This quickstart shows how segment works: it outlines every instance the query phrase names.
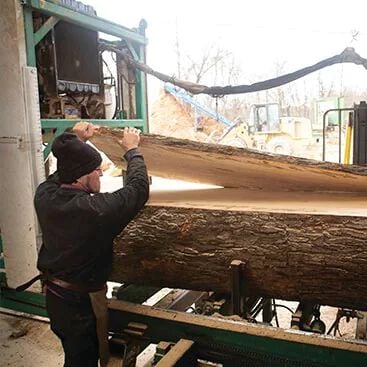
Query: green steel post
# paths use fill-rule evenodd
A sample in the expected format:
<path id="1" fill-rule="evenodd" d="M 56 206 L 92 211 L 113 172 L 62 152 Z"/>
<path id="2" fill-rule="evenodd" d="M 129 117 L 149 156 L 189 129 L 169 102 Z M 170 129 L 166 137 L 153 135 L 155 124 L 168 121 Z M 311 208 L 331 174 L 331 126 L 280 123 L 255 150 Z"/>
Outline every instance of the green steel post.
<path id="1" fill-rule="evenodd" d="M 27 65 L 30 66 L 36 67 L 36 59 L 35 48 L 34 37 L 33 28 L 32 9 L 27 8 L 23 8 L 24 21 L 25 37 L 26 45 L 27 61 Z"/>
<path id="2" fill-rule="evenodd" d="M 143 72 L 140 73 L 141 79 L 141 92 L 142 114 L 142 118 L 144 119 L 145 123 L 145 132 L 149 132 L 148 110 L 148 106 L 147 83 L 147 74 Z M 140 60 L 145 64 L 146 62 L 146 44 L 140 44 L 139 47 Z M 139 33 L 145 37 L 146 35 L 147 21 L 146 23 L 145 19 L 141 19 L 139 23 L 139 27 L 138 29 Z"/>
<path id="3" fill-rule="evenodd" d="M 137 116 L 143 120 L 144 122 L 143 132 L 149 132 L 148 126 L 147 111 L 147 94 L 146 77 L 145 73 L 141 71 L 137 71 L 136 98 L 136 102 Z M 145 55 L 145 46 L 139 46 L 139 55 L 136 51 L 132 43 L 128 41 L 127 45 L 133 57 L 137 61 L 144 62 L 144 64 L 146 60 Z"/>
<path id="4" fill-rule="evenodd" d="M 148 113 L 148 106 L 147 85 L 147 77 L 146 73 L 142 72 L 141 73 L 141 85 L 142 105 L 142 118 L 144 119 L 145 123 L 145 128 L 144 132 L 149 132 Z M 141 55 L 143 55 L 144 63 L 146 63 L 146 49 L 145 45 L 141 45 L 143 46 L 140 46 L 141 51 Z"/>
<path id="5" fill-rule="evenodd" d="M 143 71 L 137 71 L 136 102 L 137 116 L 144 121 L 143 132 L 148 132 L 147 109 L 147 93 L 146 76 Z M 145 46 L 139 46 L 138 58 L 139 57 L 138 61 L 145 63 Z"/>

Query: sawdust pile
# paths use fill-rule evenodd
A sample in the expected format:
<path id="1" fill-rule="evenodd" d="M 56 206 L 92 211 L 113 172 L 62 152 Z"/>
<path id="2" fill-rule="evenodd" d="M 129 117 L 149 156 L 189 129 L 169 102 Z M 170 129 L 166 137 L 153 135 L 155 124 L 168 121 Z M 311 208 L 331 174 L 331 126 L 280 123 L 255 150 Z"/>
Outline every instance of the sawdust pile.
<path id="1" fill-rule="evenodd" d="M 167 136 L 204 142 L 215 142 L 215 138 L 220 136 L 223 131 L 223 125 L 215 120 L 211 118 L 203 116 L 202 125 L 203 129 L 201 131 L 197 131 L 195 127 L 195 113 L 189 106 L 183 102 L 178 101 L 175 97 L 168 93 L 162 91 L 160 96 L 157 101 L 153 104 L 149 120 L 149 128 L 151 133 Z"/>

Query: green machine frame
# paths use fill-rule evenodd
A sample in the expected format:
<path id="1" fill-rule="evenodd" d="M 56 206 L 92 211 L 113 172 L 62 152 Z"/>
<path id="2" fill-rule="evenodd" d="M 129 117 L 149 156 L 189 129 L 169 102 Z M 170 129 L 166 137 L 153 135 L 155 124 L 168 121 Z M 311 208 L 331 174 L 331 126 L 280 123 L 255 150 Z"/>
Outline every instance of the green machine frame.
<path id="1" fill-rule="evenodd" d="M 134 58 L 138 61 L 145 62 L 145 52 L 147 41 L 145 35 L 99 17 L 85 13 L 79 12 L 73 8 L 66 6 L 59 1 L 55 0 L 23 0 L 24 23 L 26 44 L 27 62 L 28 66 L 36 67 L 36 60 L 35 47 L 60 20 L 66 21 L 77 25 L 87 29 L 105 33 L 125 40 Z M 110 127 L 125 127 L 132 126 L 140 129 L 144 132 L 148 132 L 146 78 L 144 73 L 136 70 L 137 76 L 136 101 L 138 119 L 116 119 L 110 120 L 102 119 L 85 121 L 93 122 Z M 77 120 L 71 119 L 41 119 L 41 128 L 56 128 L 55 136 L 59 135 L 67 129 L 73 126 Z M 41 28 L 34 33 L 32 15 L 33 10 L 49 16 L 48 20 L 43 24 Z M 45 149 L 44 156 L 47 157 L 50 151 L 50 145 Z"/>
<path id="2" fill-rule="evenodd" d="M 45 304 L 45 299 L 43 294 L 25 291 L 23 292 L 17 292 L 13 289 L 7 288 L 5 266 L 3 255 L 3 248 L 1 234 L 0 232 L 0 308 L 9 309 L 18 312 L 47 317 L 47 314 Z"/>

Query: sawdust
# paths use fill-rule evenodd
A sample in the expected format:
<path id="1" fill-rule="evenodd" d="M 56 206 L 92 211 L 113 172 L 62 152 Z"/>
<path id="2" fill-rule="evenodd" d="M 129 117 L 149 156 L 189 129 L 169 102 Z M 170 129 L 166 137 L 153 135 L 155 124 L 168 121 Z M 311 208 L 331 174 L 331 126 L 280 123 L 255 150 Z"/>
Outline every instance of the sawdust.
<path id="1" fill-rule="evenodd" d="M 155 134 L 203 142 L 211 142 L 214 135 L 219 136 L 223 131 L 223 125 L 214 119 L 207 117 L 203 117 L 202 122 L 202 131 L 197 131 L 195 127 L 195 113 L 189 106 L 183 102 L 178 101 L 175 97 L 168 93 L 162 91 L 160 97 L 155 102 L 152 107 L 149 122 L 150 133 Z"/>
<path id="2" fill-rule="evenodd" d="M 28 319 L 0 313 L 0 366 L 19 367 L 60 367 L 64 365 L 64 355 L 60 340 L 56 336 L 50 329 L 49 323 L 32 319 Z M 121 351 L 115 355 L 112 355 L 109 363 L 109 367 L 114 367 L 121 366 Z"/>
<path id="3" fill-rule="evenodd" d="M 0 314 L 0 344 L 1 366 L 38 367 L 63 366 L 63 354 L 60 342 L 50 329 L 47 323 L 38 321 L 8 316 Z"/>

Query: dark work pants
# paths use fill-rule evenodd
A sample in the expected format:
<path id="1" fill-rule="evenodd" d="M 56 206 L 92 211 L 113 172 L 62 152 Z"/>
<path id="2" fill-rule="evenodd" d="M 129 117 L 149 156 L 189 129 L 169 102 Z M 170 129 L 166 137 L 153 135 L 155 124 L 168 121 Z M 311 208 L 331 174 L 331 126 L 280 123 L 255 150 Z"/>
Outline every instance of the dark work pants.
<path id="1" fill-rule="evenodd" d="M 56 295 L 47 288 L 46 297 L 46 305 L 52 330 L 61 340 L 65 355 L 65 362 L 64 367 L 98 367 L 99 350 L 98 349 L 98 340 L 96 328 L 96 319 L 92 307 L 90 299 L 88 294 L 81 295 L 75 292 L 69 292 L 66 299 L 61 298 Z"/>

